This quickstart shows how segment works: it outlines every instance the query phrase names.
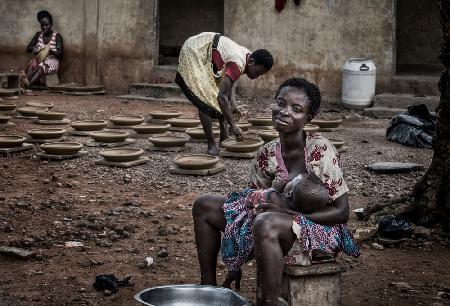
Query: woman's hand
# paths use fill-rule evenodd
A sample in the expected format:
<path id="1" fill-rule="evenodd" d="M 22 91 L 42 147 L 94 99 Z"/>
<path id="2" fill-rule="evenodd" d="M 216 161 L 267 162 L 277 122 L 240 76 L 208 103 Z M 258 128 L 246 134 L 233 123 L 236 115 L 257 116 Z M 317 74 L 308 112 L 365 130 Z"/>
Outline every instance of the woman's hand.
<path id="1" fill-rule="evenodd" d="M 240 271 L 228 271 L 226 278 L 223 283 L 222 286 L 223 287 L 231 289 L 231 286 L 232 282 L 235 282 L 235 289 L 238 293 L 240 290 L 240 284 L 242 276 L 242 270 L 238 270 Z"/>
<path id="2" fill-rule="evenodd" d="M 243 133 L 242 129 L 235 124 L 234 123 L 231 127 L 230 125 L 230 133 L 233 133 L 235 135 L 236 141 L 242 141 L 243 139 Z"/>
<path id="3" fill-rule="evenodd" d="M 37 55 L 39 53 L 41 49 L 37 46 L 34 47 L 32 53 L 33 51 L 33 54 Z"/>

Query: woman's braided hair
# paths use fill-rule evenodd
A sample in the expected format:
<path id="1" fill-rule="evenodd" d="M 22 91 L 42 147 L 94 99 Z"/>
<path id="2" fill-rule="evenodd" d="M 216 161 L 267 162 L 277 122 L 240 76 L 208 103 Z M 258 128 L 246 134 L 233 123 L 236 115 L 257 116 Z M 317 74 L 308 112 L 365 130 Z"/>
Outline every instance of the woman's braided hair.
<path id="1" fill-rule="evenodd" d="M 290 78 L 281 84 L 276 94 L 275 99 L 279 95 L 280 91 L 285 87 L 292 87 L 297 88 L 301 90 L 305 93 L 308 98 L 310 103 L 310 107 L 308 111 L 308 115 L 312 115 L 313 118 L 319 111 L 320 106 L 321 102 L 321 95 L 319 90 L 316 85 L 302 78 Z"/>

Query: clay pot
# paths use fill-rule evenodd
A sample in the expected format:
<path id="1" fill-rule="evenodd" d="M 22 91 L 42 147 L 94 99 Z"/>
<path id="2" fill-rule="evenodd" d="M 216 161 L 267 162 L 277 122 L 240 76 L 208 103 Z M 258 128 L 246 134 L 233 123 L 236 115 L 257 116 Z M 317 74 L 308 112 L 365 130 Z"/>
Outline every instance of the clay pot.
<path id="1" fill-rule="evenodd" d="M 2 112 L 9 111 L 14 111 L 16 107 L 16 104 L 12 104 L 3 102 L 0 102 L 0 111 L 4 111 Z"/>
<path id="2" fill-rule="evenodd" d="M 246 119 L 254 126 L 271 126 L 273 125 L 271 117 L 260 117 L 258 118 L 252 118 Z"/>
<path id="3" fill-rule="evenodd" d="M 83 120 L 79 121 L 76 121 L 71 123 L 71 127 L 78 131 L 99 131 L 106 127 L 107 125 L 107 121 L 101 120 Z"/>
<path id="4" fill-rule="evenodd" d="M 266 142 L 272 141 L 273 140 L 279 137 L 279 135 L 278 131 L 274 130 L 264 130 L 259 132 L 259 136 L 262 137 L 260 138 Z"/>
<path id="5" fill-rule="evenodd" d="M 100 153 L 100 154 L 105 160 L 113 162 L 125 162 L 137 160 L 144 152 L 145 151 L 141 149 L 127 148 L 114 148 L 112 149 L 108 149 L 101 152 Z"/>
<path id="6" fill-rule="evenodd" d="M 17 110 L 21 115 L 25 116 L 29 116 L 31 117 L 36 116 L 36 112 L 39 111 L 44 111 L 49 110 L 45 107 L 31 106 L 25 106 L 27 107 L 22 107 L 17 109 Z"/>
<path id="7" fill-rule="evenodd" d="M 26 138 L 21 136 L 15 135 L 0 135 L 0 148 L 12 148 L 19 147 L 23 144 L 26 139 Z"/>
<path id="8" fill-rule="evenodd" d="M 126 140 L 126 139 L 129 135 L 129 133 L 120 131 L 99 131 L 90 133 L 89 132 L 89 136 L 93 138 L 94 140 L 98 142 L 109 143 L 113 143 L 122 142 Z"/>
<path id="9" fill-rule="evenodd" d="M 49 109 L 53 108 L 54 105 L 52 103 L 46 102 L 45 102 L 30 101 L 25 103 L 26 106 L 39 107 L 43 107 Z"/>
<path id="10" fill-rule="evenodd" d="M 145 120 L 146 119 L 142 116 L 138 115 L 117 115 L 109 118 L 109 119 L 113 124 L 117 125 L 130 126 L 134 125 L 138 125 L 144 122 Z"/>
<path id="11" fill-rule="evenodd" d="M 241 122 L 237 122 L 236 125 L 241 128 L 242 131 L 246 131 L 249 130 L 252 125 L 252 124 L 248 122 L 243 121 Z"/>
<path id="12" fill-rule="evenodd" d="M 181 112 L 177 112 L 159 111 L 153 111 L 155 112 L 150 112 L 149 115 L 154 119 L 158 119 L 165 120 L 167 119 L 180 117 L 182 114 Z"/>
<path id="13" fill-rule="evenodd" d="M 174 162 L 179 168 L 186 169 L 196 170 L 201 169 L 209 169 L 215 166 L 219 160 L 219 157 L 210 155 L 202 154 L 190 154 L 181 156 L 175 158 Z"/>
<path id="14" fill-rule="evenodd" d="M 0 124 L 6 124 L 11 118 L 11 116 L 7 115 L 0 115 Z"/>
<path id="15" fill-rule="evenodd" d="M 35 113 L 37 117 L 41 120 L 62 120 L 65 116 L 66 114 L 61 112 L 43 111 L 36 111 Z"/>
<path id="16" fill-rule="evenodd" d="M 345 143 L 344 141 L 337 139 L 329 139 L 330 142 L 334 145 L 336 149 L 340 149 Z"/>
<path id="17" fill-rule="evenodd" d="M 186 133 L 193 139 L 205 139 L 205 134 L 203 128 L 190 128 L 186 130 Z M 216 129 L 213 129 L 213 134 L 214 138 L 216 138 L 220 136 L 220 130 Z"/>
<path id="18" fill-rule="evenodd" d="M 167 120 L 167 122 L 173 127 L 184 127 L 189 128 L 196 127 L 201 124 L 200 120 L 195 118 L 172 118 Z"/>
<path id="19" fill-rule="evenodd" d="M 27 132 L 32 138 L 37 139 L 57 139 L 61 137 L 65 134 L 66 130 L 59 128 L 43 128 L 41 129 L 32 129 L 27 131 Z"/>
<path id="20" fill-rule="evenodd" d="M 132 126 L 131 128 L 138 134 L 154 134 L 165 133 L 170 128 L 170 124 L 146 124 L 144 125 L 140 125 Z"/>
<path id="21" fill-rule="evenodd" d="M 321 128 L 335 128 L 339 126 L 342 122 L 342 119 L 338 118 L 334 119 L 318 119 L 316 118 L 310 121 L 311 124 L 319 126 Z"/>
<path id="22" fill-rule="evenodd" d="M 310 124 L 305 124 L 304 128 L 302 129 L 306 132 L 316 132 L 320 129 L 319 126 Z"/>
<path id="23" fill-rule="evenodd" d="M 257 139 L 248 138 L 244 138 L 243 141 L 238 142 L 236 139 L 231 139 L 231 138 L 222 142 L 222 147 L 226 148 L 228 151 L 235 152 L 253 152 L 255 151 L 264 144 L 264 141 Z"/>
<path id="24" fill-rule="evenodd" d="M 40 146 L 46 153 L 56 155 L 71 155 L 75 154 L 80 151 L 83 146 L 79 143 L 74 142 L 58 143 L 60 142 L 56 143 L 51 143 L 41 144 Z"/>
<path id="25" fill-rule="evenodd" d="M 150 137 L 149 140 L 154 146 L 159 147 L 182 147 L 190 140 L 186 137 L 176 136 L 153 136 L 155 137 Z"/>

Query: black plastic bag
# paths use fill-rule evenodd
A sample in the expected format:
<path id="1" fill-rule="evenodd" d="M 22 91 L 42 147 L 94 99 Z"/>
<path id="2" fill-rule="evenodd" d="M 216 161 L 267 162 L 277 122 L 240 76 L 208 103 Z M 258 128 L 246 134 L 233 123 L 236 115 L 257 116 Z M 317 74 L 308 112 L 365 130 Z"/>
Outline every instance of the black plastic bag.
<path id="1" fill-rule="evenodd" d="M 432 115 L 424 104 L 417 105 L 413 105 L 408 107 L 406 112 L 395 115 L 391 120 L 386 132 L 386 139 L 408 146 L 420 148 L 432 148 L 432 137 L 435 131 L 436 125 L 436 116 Z"/>
<path id="2" fill-rule="evenodd" d="M 94 282 L 93 287 L 99 291 L 104 290 L 108 290 L 112 293 L 117 292 L 119 286 L 130 286 L 129 280 L 131 279 L 131 276 L 127 277 L 126 278 L 122 280 L 118 280 L 117 277 L 116 278 L 114 274 L 104 274 L 100 275 L 97 275 L 95 279 L 95 284 Z"/>
<path id="3" fill-rule="evenodd" d="M 406 220 L 404 218 L 392 216 L 385 216 L 380 219 L 378 227 L 378 235 L 385 238 L 394 239 L 410 238 L 413 233 L 413 229 L 410 223 Z"/>

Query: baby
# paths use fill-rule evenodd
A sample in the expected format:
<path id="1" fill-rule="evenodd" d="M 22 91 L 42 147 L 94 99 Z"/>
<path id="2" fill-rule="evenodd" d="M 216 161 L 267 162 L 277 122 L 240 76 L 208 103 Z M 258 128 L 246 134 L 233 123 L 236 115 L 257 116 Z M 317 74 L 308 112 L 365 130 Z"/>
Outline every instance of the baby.
<path id="1" fill-rule="evenodd" d="M 272 188 L 265 190 L 258 190 L 247 188 L 240 192 L 232 193 L 223 206 L 226 220 L 227 221 L 221 247 L 222 257 L 225 264 L 231 273 L 240 273 L 242 265 L 253 257 L 253 238 L 252 227 L 255 216 L 258 212 L 271 211 L 277 211 L 292 214 L 296 214 L 300 213 L 305 214 L 311 213 L 321 209 L 331 201 L 327 189 L 322 182 L 316 175 L 305 173 L 297 176 L 291 181 L 285 185 L 283 194 Z"/>

